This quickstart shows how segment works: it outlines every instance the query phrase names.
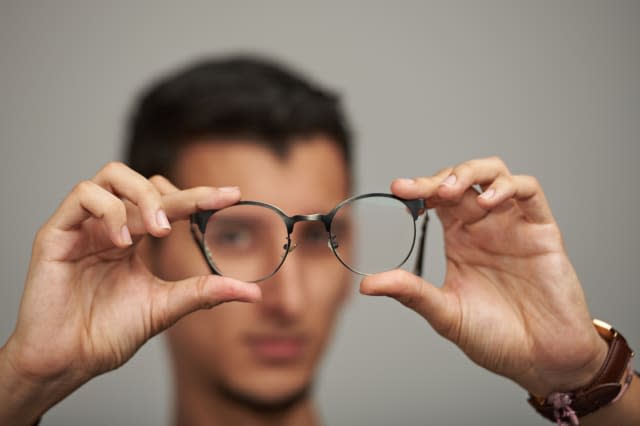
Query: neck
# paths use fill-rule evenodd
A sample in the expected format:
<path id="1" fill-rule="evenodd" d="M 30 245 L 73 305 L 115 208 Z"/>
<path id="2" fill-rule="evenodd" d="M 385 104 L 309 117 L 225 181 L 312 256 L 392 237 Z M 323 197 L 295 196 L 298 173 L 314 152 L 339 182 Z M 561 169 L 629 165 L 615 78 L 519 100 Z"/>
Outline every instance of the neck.
<path id="1" fill-rule="evenodd" d="M 178 426 L 231 425 L 239 424 L 249 426 L 269 426 L 273 425 L 290 426 L 306 425 L 315 426 L 319 424 L 314 405 L 310 397 L 306 396 L 295 403 L 278 409 L 269 410 L 259 409 L 244 403 L 240 400 L 236 399 L 219 389 L 212 388 L 204 389 L 196 383 L 191 383 L 183 378 L 178 377 L 176 385 L 176 407 L 174 424 Z"/>

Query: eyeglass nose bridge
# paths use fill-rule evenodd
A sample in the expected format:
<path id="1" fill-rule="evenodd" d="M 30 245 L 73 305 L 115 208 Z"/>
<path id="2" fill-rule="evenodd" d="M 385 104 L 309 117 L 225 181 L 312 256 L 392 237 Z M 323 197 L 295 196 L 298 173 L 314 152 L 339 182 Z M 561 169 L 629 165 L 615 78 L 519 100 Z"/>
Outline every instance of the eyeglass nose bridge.
<path id="1" fill-rule="evenodd" d="M 332 212 L 327 214 L 294 215 L 290 217 L 285 215 L 282 217 L 285 221 L 289 236 L 293 233 L 294 225 L 299 222 L 322 222 L 327 233 L 329 233 L 329 238 L 327 242 L 328 248 L 335 252 L 335 250 L 340 246 L 336 240 L 336 236 L 331 234 L 330 231 L 331 222 L 336 212 Z M 292 252 L 297 248 L 297 244 L 288 242 L 283 248 L 285 249 L 285 255 Z"/>
<path id="2" fill-rule="evenodd" d="M 285 220 L 288 229 L 288 233 L 291 234 L 293 231 L 294 225 L 299 222 L 322 222 L 324 226 L 326 231 L 329 232 L 332 218 L 334 214 L 311 214 L 309 215 L 295 215 L 290 217 L 286 217 Z"/>

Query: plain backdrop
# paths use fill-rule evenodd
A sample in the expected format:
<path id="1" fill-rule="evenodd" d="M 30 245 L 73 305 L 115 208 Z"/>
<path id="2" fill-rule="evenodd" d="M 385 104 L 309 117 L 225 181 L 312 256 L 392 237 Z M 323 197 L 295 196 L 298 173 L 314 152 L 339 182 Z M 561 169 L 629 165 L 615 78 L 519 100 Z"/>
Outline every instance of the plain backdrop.
<path id="1" fill-rule="evenodd" d="M 120 158 L 123 123 L 136 91 L 158 74 L 205 55 L 242 51 L 274 55 L 342 93 L 357 134 L 357 191 L 386 191 L 392 178 L 431 174 L 443 167 L 479 156 L 499 155 L 515 172 L 535 175 L 542 183 L 565 238 L 568 251 L 582 281 L 593 315 L 616 325 L 636 349 L 640 348 L 640 192 L 640 1 L 584 1 L 256 2 L 14 1 L 0 0 L 0 341 L 6 340 L 14 327 L 34 233 L 76 182 L 90 177 L 107 161 Z M 324 420 L 330 425 L 546 425 L 525 403 L 526 393 L 514 384 L 473 365 L 458 349 L 435 334 L 424 320 L 392 300 L 368 298 L 354 294 L 321 370 L 315 393 Z M 163 337 L 156 337 L 120 370 L 98 377 L 46 414 L 43 425 L 167 425 L 171 423 L 172 390 Z M 428 277 L 436 283 L 443 279 L 442 236 L 436 221 L 429 236 Z"/>

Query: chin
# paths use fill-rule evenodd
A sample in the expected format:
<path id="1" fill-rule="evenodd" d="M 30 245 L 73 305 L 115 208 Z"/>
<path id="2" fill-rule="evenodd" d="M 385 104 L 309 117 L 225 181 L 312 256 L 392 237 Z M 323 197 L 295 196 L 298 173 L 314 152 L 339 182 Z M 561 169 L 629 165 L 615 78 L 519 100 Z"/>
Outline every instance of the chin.
<path id="1" fill-rule="evenodd" d="M 237 382 L 239 388 L 256 395 L 265 400 L 276 399 L 280 399 L 294 393 L 298 393 L 301 389 L 308 388 L 312 380 L 312 374 L 308 371 L 299 367 L 275 366 L 269 366 L 256 369 L 257 370 L 249 369 L 242 379 Z"/>
<path id="2" fill-rule="evenodd" d="M 287 409 L 307 399 L 312 387 L 312 381 L 309 374 L 301 374 L 294 371 L 281 370 L 255 375 L 251 377 L 247 376 L 230 380 L 225 383 L 219 383 L 219 390 L 225 397 L 254 410 L 263 411 L 279 411 Z"/>

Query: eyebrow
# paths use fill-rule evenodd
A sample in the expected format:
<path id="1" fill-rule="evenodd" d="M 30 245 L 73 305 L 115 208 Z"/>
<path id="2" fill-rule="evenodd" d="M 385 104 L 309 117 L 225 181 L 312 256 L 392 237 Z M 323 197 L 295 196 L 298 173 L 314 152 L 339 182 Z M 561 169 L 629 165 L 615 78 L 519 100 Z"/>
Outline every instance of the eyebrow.
<path id="1" fill-rule="evenodd" d="M 220 223 L 224 226 L 246 226 L 247 224 L 254 225 L 267 226 L 271 223 L 269 222 L 276 223 L 271 220 L 265 220 L 264 217 L 259 217 L 262 215 L 238 214 L 234 214 L 233 217 L 229 216 L 217 216 L 213 215 L 210 220 L 210 221 L 214 220 Z M 283 223 L 279 219 L 279 223 Z"/>

